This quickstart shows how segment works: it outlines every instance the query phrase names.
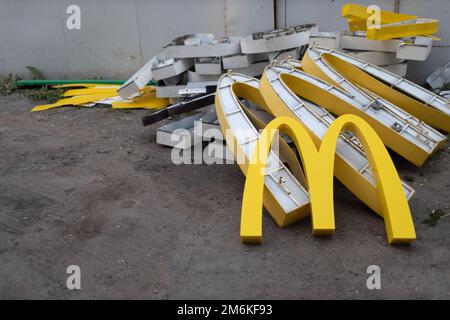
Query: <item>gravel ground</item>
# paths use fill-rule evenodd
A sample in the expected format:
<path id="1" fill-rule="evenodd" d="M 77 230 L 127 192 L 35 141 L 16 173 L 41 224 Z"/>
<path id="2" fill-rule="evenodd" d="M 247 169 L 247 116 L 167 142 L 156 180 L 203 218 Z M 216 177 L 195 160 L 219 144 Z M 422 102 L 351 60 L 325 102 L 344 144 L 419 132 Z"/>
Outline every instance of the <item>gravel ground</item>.
<path id="1" fill-rule="evenodd" d="M 441 209 L 449 213 L 450 168 L 448 147 L 437 153 L 420 169 L 394 155 L 394 160 L 402 177 L 406 177 L 417 191 L 410 204 L 419 238 L 409 247 L 387 246 L 383 221 L 337 182 L 335 187 L 336 235 L 331 238 L 312 237 L 309 218 L 285 229 L 279 229 L 266 213 L 264 217 L 264 244 L 259 246 L 242 245 L 239 238 L 240 211 L 244 178 L 236 165 L 175 165 L 170 161 L 171 149 L 155 144 L 155 131 L 159 124 L 144 129 L 139 120 L 147 111 L 138 110 L 126 112 L 101 108 L 91 109 L 63 108 L 37 113 L 28 112 L 34 104 L 18 93 L 0 98 L 0 298 L 41 299 L 143 298 L 148 299 L 219 299 L 223 298 L 270 299 L 334 298 L 343 299 L 399 298 L 428 299 L 450 298 L 450 237 L 450 218 L 444 217 L 433 227 L 423 223 L 433 210 Z M 67 290 L 66 285 L 66 267 L 77 264 L 81 269 L 81 290 Z M 373 264 L 381 267 L 381 290 L 367 290 L 367 267 Z"/>

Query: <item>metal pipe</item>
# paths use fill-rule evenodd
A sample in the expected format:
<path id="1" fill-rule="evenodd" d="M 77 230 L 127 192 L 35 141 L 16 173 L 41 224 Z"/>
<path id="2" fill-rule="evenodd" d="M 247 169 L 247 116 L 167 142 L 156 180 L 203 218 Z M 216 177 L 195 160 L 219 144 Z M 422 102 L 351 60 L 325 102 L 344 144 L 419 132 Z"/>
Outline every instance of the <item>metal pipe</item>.
<path id="1" fill-rule="evenodd" d="M 400 11 L 400 0 L 395 0 L 394 7 L 394 12 L 399 13 Z"/>

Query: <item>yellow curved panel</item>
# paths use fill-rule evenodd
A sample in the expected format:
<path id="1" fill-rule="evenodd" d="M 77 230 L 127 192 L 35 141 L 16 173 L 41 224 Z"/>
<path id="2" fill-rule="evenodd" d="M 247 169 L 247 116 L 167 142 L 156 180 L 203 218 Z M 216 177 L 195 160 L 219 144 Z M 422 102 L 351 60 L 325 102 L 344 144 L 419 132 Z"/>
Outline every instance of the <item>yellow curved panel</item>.
<path id="1" fill-rule="evenodd" d="M 105 93 L 106 94 L 112 94 L 112 96 L 116 96 L 118 95 L 117 90 L 117 88 L 112 88 L 104 87 L 98 88 L 100 87 L 91 87 L 93 88 L 74 89 L 68 90 L 63 93 L 63 96 L 67 97 L 72 96 L 82 95 L 101 94 Z"/>
<path id="2" fill-rule="evenodd" d="M 412 163 L 417 166 L 421 166 L 434 152 L 445 144 L 445 139 L 432 150 L 429 151 L 422 148 L 404 136 L 400 134 L 360 108 L 341 99 L 329 91 L 314 85 L 294 75 L 283 73 L 280 76 L 284 85 L 297 95 L 301 97 L 314 102 L 333 113 L 337 115 L 354 114 L 364 119 L 374 128 L 385 144 L 388 147 Z M 304 58 L 304 68 L 311 75 L 328 82 L 340 86 L 325 74 L 306 54 Z M 399 95 L 403 95 L 400 92 L 396 91 Z M 437 112 L 441 113 L 433 108 Z"/>
<path id="3" fill-rule="evenodd" d="M 357 67 L 333 55 L 325 53 L 322 56 L 329 65 L 343 76 L 355 84 L 362 88 L 364 88 L 387 100 L 428 124 L 434 127 L 450 133 L 450 116 L 439 110 L 423 103 L 387 85 L 381 81 L 363 71 Z"/>
<path id="4" fill-rule="evenodd" d="M 306 178 L 305 178 L 303 170 L 297 156 L 285 140 L 280 137 L 279 142 L 280 159 L 284 158 L 286 161 L 290 170 L 295 177 L 303 186 L 307 186 Z M 270 114 L 270 110 L 268 109 L 262 96 L 259 90 L 242 82 L 241 86 L 238 84 L 234 87 L 234 91 L 237 97 L 250 101 L 262 109 Z M 268 123 L 260 118 L 258 116 L 252 109 L 248 108 L 243 104 L 240 105 L 257 130 L 263 130 Z"/>
<path id="5" fill-rule="evenodd" d="M 89 84 L 68 84 L 64 85 L 53 86 L 61 88 L 68 87 L 85 86 L 85 88 L 79 89 L 72 89 L 67 91 L 62 95 L 69 98 L 60 99 L 56 103 L 45 105 L 36 106 L 30 111 L 42 111 L 58 107 L 73 105 L 80 106 L 90 103 L 94 103 L 104 99 L 116 97 L 118 96 L 117 90 L 118 86 Z M 156 98 L 156 88 L 153 86 L 145 86 L 141 91 L 141 95 L 131 101 L 119 101 L 111 103 L 113 108 L 126 108 L 130 109 L 134 108 L 149 109 L 159 109 L 167 106 L 170 104 L 168 99 L 160 98 Z"/>
<path id="6" fill-rule="evenodd" d="M 335 120 L 329 128 L 318 151 L 308 132 L 299 122 L 290 117 L 279 117 L 270 122 L 262 132 L 248 168 L 244 192 L 241 216 L 241 240 L 245 243 L 260 243 L 262 239 L 262 204 L 265 168 L 268 155 L 267 152 L 261 153 L 260 150 L 270 150 L 273 137 L 277 129 L 287 133 L 295 143 L 302 159 L 308 184 L 311 203 L 311 213 L 313 234 L 320 235 L 330 235 L 334 233 L 335 227 L 334 216 L 333 183 L 334 160 L 336 144 L 341 131 L 349 129 L 356 135 L 363 145 L 369 157 L 370 164 L 374 169 L 378 181 L 377 186 L 378 196 L 383 212 L 387 234 L 389 244 L 408 244 L 415 240 L 416 236 L 410 211 L 398 174 L 390 157 L 381 140 L 376 133 L 365 121 L 354 115 L 345 115 Z"/>
<path id="7" fill-rule="evenodd" d="M 342 17 L 348 20 L 349 26 L 351 32 L 360 31 L 367 31 L 367 20 L 372 14 L 367 7 L 361 5 L 348 3 L 342 7 Z M 390 11 L 382 10 L 380 12 L 380 22 L 382 25 L 396 23 L 406 21 L 413 20 L 418 17 L 414 15 L 396 13 Z"/>
<path id="8" fill-rule="evenodd" d="M 112 108 L 115 109 L 160 109 L 166 107 L 170 104 L 169 99 L 165 98 L 156 98 L 156 91 L 149 87 L 144 90 L 145 94 L 141 96 L 135 98 L 131 101 L 124 101 L 112 102 Z"/>
<path id="9" fill-rule="evenodd" d="M 369 207 L 382 217 L 382 208 L 376 196 L 376 186 L 357 169 L 353 166 L 342 156 L 337 153 L 335 161 L 335 169 L 334 173 L 337 179 L 345 185 L 349 190 Z M 290 117 L 298 121 L 300 121 L 295 113 L 287 107 L 283 100 L 274 89 L 268 79 L 265 71 L 260 82 L 260 90 L 272 114 L 276 117 L 285 116 Z M 306 127 L 317 148 L 321 145 L 322 140 L 319 134 L 315 131 Z M 320 101 L 316 101 L 321 95 L 316 95 L 312 102 L 320 104 Z"/>
<path id="10" fill-rule="evenodd" d="M 52 88 L 62 88 L 81 87 L 87 88 L 98 87 L 114 87 L 118 88 L 121 86 L 119 85 L 109 84 L 105 84 L 87 83 L 70 83 L 68 84 L 64 84 L 52 85 Z"/>
<path id="11" fill-rule="evenodd" d="M 245 161 L 236 161 L 244 175 L 247 175 L 248 167 L 250 160 L 237 137 L 232 134 L 228 117 L 226 114 L 227 106 L 221 101 L 218 87 L 215 99 L 216 112 L 220 125 L 222 133 L 227 143 L 234 155 L 235 159 L 242 159 Z M 264 194 L 262 202 L 264 206 L 275 221 L 279 227 L 285 227 L 309 215 L 310 211 L 309 202 L 296 208 L 294 211 L 286 212 L 274 196 L 265 185 L 263 180 L 262 190 Z M 254 126 L 266 127 L 261 120 L 257 119 L 257 123 L 253 122 L 256 118 L 246 106 L 240 102 L 239 97 L 252 102 L 264 110 L 268 110 L 265 102 L 262 98 L 258 90 L 244 83 L 237 81 L 231 85 L 233 95 Z M 290 148 L 285 142 L 280 140 L 280 155 L 288 161 L 289 168 L 296 179 L 306 188 L 302 181 L 306 181 L 300 164 Z"/>
<path id="12" fill-rule="evenodd" d="M 136 99 L 132 101 L 122 101 L 112 102 L 112 108 L 115 109 L 160 109 L 166 107 L 170 104 L 168 99 L 165 99 L 153 97 L 147 97 L 143 96 L 142 98 Z"/>
<path id="13" fill-rule="evenodd" d="M 384 40 L 407 37 L 412 37 L 424 35 L 432 35 L 439 32 L 439 21 L 430 19 L 422 19 L 420 22 L 409 24 L 400 25 L 384 26 L 378 29 L 376 28 L 370 28 L 367 30 L 366 37 L 372 40 Z"/>
<path id="14" fill-rule="evenodd" d="M 77 106 L 81 106 L 84 104 L 91 103 L 96 101 L 105 99 L 110 98 L 118 94 L 104 93 L 101 94 L 90 94 L 79 96 L 72 97 L 58 100 L 56 103 L 44 105 L 40 105 L 35 107 L 31 110 L 32 112 L 48 110 L 49 109 L 60 107 L 73 105 Z"/>
<path id="15" fill-rule="evenodd" d="M 165 107 L 169 105 L 170 103 L 168 98 L 157 98 L 156 95 L 156 91 L 148 89 L 149 91 L 143 95 L 139 97 L 134 98 L 133 101 L 142 105 L 147 109 L 157 109 Z"/>

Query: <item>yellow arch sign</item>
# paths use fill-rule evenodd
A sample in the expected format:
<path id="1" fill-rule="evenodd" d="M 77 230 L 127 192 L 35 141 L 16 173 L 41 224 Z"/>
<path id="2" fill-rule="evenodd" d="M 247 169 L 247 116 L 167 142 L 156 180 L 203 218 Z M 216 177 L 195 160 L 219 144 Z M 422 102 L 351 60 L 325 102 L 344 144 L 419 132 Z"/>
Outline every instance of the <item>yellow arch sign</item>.
<path id="1" fill-rule="evenodd" d="M 295 143 L 302 160 L 310 194 L 312 225 L 313 235 L 333 235 L 335 230 L 334 213 L 333 186 L 334 160 L 337 141 L 341 130 L 350 130 L 355 134 L 365 149 L 377 180 L 377 188 L 380 204 L 383 214 L 389 244 L 409 244 L 416 239 L 414 226 L 409 207 L 396 169 L 382 141 L 368 123 L 355 115 L 344 115 L 335 120 L 329 128 L 318 150 L 306 129 L 295 119 L 288 117 L 278 117 L 271 121 L 262 132 L 248 168 L 243 198 L 240 233 L 242 242 L 247 243 L 260 243 L 262 239 L 262 207 L 265 169 L 268 153 L 259 150 L 269 150 L 275 133 L 278 129 L 288 134 Z"/>

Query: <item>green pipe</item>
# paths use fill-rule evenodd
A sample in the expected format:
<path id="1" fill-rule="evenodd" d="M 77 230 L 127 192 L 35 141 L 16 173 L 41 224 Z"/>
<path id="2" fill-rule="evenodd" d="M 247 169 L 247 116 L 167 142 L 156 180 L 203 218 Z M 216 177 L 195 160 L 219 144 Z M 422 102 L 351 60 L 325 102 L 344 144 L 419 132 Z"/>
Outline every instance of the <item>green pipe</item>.
<path id="1" fill-rule="evenodd" d="M 19 86 L 40 86 L 49 85 L 70 84 L 86 83 L 101 84 L 120 84 L 118 85 L 125 83 L 125 80 L 95 80 L 89 79 L 91 80 L 20 80 L 16 81 L 16 85 Z M 158 85 L 153 81 L 149 81 L 148 85 Z"/>

